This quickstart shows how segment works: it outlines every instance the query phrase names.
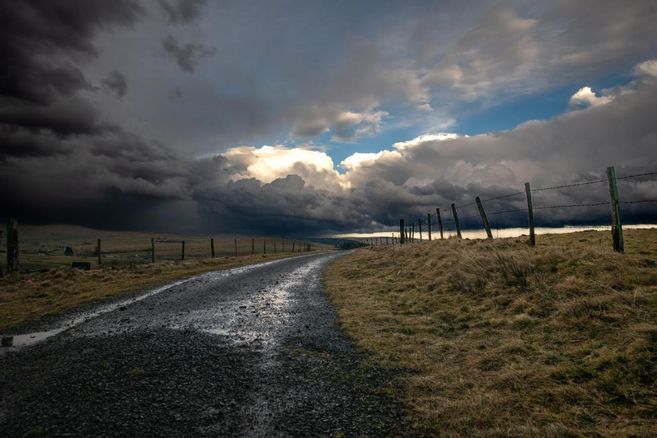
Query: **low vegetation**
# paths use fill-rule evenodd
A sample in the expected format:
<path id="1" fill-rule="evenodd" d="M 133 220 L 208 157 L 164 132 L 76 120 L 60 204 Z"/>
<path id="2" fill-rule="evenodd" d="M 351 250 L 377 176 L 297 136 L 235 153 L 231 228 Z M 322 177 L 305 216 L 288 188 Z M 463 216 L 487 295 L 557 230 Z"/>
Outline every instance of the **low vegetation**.
<path id="1" fill-rule="evenodd" d="M 567 436 L 571 435 L 654 436 L 657 426 L 657 230 L 626 231 L 626 255 L 613 253 L 608 232 L 583 232 L 564 235 L 538 236 L 538 247 L 528 247 L 523 239 L 506 239 L 491 241 L 435 241 L 395 247 L 364 248 L 331 264 L 325 275 L 326 285 L 344 328 L 362 348 L 372 353 L 372 359 L 398 371 L 411 423 L 419 435 L 502 435 Z"/>
<path id="2" fill-rule="evenodd" d="M 210 271 L 224 269 L 297 255 L 290 253 L 281 253 L 266 255 L 253 255 L 234 257 L 225 257 L 191 260 L 182 262 L 166 261 L 149 264 L 132 264 L 116 266 L 103 266 L 87 271 L 61 267 L 30 274 L 17 274 L 0 278 L 0 330 L 6 330 L 48 315 L 52 315 L 76 308 L 84 304 L 90 304 L 130 292 L 167 283 L 171 281 Z"/>

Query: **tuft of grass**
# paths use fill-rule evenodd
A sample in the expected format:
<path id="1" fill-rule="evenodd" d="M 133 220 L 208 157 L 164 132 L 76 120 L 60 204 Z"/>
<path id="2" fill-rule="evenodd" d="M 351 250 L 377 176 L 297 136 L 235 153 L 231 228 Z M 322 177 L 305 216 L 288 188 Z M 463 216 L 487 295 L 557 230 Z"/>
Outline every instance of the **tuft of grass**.
<path id="1" fill-rule="evenodd" d="M 382 365 L 406 371 L 398 375 L 410 421 L 418 435 L 515 435 L 556 436 L 591 435 L 651 436 L 657 428 L 657 230 L 630 230 L 625 232 L 626 254 L 613 253 L 608 233 L 594 232 L 539 236 L 537 248 L 531 248 L 521 239 L 504 239 L 492 241 L 446 240 L 399 246 L 362 249 L 335 261 L 324 274 L 327 290 L 345 330 Z"/>

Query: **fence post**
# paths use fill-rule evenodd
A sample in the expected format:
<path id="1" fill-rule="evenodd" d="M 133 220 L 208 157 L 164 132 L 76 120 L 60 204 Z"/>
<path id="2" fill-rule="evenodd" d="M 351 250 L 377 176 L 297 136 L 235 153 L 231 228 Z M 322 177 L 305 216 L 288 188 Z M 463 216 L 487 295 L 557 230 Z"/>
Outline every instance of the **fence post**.
<path id="1" fill-rule="evenodd" d="M 151 238 L 151 262 L 154 263 L 155 263 L 155 239 L 153 238 Z"/>
<path id="2" fill-rule="evenodd" d="M 624 252 L 624 243 L 621 219 L 620 214 L 620 205 L 617 185 L 616 181 L 615 168 L 611 166 L 607 168 L 607 175 L 609 188 L 612 219 L 612 235 L 614 251 L 622 253 Z"/>
<path id="3" fill-rule="evenodd" d="M 528 181 L 525 185 L 525 189 L 527 201 L 528 209 L 528 217 L 529 233 L 530 233 L 529 240 L 529 244 L 534 247 L 536 243 L 535 234 L 534 222 L 533 209 L 533 205 L 532 201 L 530 184 Z"/>
<path id="4" fill-rule="evenodd" d="M 101 251 L 101 239 L 97 239 L 97 264 L 100 265 L 102 264 Z"/>
<path id="5" fill-rule="evenodd" d="M 400 245 L 403 245 L 405 242 L 405 230 L 404 219 L 400 219 Z"/>
<path id="6" fill-rule="evenodd" d="M 215 253 L 214 238 L 212 238 L 210 239 L 211 249 L 211 257 L 214 258 L 215 258 Z"/>
<path id="7" fill-rule="evenodd" d="M 436 208 L 436 212 L 437 222 L 439 226 L 440 238 L 441 239 L 445 238 L 444 237 L 443 232 L 443 226 L 441 217 L 440 210 L 439 208 Z"/>
<path id="8" fill-rule="evenodd" d="M 15 218 L 9 218 L 7 222 L 7 273 L 10 274 L 18 270 L 18 260 L 19 256 L 18 237 L 17 222 Z"/>
<path id="9" fill-rule="evenodd" d="M 411 229 L 411 242 L 415 242 L 415 225 L 413 222 Z"/>
<path id="10" fill-rule="evenodd" d="M 487 238 L 489 239 L 493 239 L 493 235 L 492 234 L 490 225 L 483 207 L 480 197 L 477 196 L 475 199 L 483 224 L 487 234 Z"/>
<path id="11" fill-rule="evenodd" d="M 266 255 L 266 239 L 263 239 L 263 255 Z"/>
<path id="12" fill-rule="evenodd" d="M 418 218 L 418 224 L 419 236 L 419 240 L 422 241 L 422 225 L 421 221 L 422 217 Z"/>
<path id="13" fill-rule="evenodd" d="M 460 239 L 462 238 L 460 224 L 457 211 L 456 208 L 455 203 L 451 203 L 451 207 L 454 219 L 456 231 L 457 233 L 457 238 Z"/>
<path id="14" fill-rule="evenodd" d="M 184 260 L 185 256 L 185 240 L 182 240 L 181 251 L 181 260 Z"/>
<path id="15" fill-rule="evenodd" d="M 295 242 L 293 239 L 292 246 L 292 253 L 296 252 L 295 251 Z"/>
<path id="16" fill-rule="evenodd" d="M 427 224 L 428 236 L 428 240 L 431 241 L 432 239 L 431 219 L 431 214 L 429 213 L 427 213 Z"/>

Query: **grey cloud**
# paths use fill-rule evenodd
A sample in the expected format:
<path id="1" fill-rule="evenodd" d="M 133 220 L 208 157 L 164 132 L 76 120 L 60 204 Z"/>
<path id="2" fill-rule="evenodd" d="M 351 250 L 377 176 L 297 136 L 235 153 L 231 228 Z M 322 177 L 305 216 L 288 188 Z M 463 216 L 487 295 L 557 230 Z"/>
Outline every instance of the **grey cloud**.
<path id="1" fill-rule="evenodd" d="M 194 71 L 197 65 L 201 59 L 212 55 L 216 52 L 216 48 L 210 48 L 198 43 L 187 43 L 183 45 L 179 44 L 172 35 L 168 35 L 162 42 L 163 47 L 175 60 L 178 65 L 182 70 L 190 73 Z"/>
<path id="2" fill-rule="evenodd" d="M 158 0 L 158 2 L 165 13 L 170 23 L 175 24 L 190 23 L 199 17 L 201 8 L 208 2 L 205 0 L 175 0 L 171 1 L 165 0 Z"/>
<path id="3" fill-rule="evenodd" d="M 112 71 L 107 78 L 102 79 L 102 85 L 116 95 L 116 97 L 121 98 L 124 96 L 127 90 L 127 82 L 123 74 L 117 71 Z"/>

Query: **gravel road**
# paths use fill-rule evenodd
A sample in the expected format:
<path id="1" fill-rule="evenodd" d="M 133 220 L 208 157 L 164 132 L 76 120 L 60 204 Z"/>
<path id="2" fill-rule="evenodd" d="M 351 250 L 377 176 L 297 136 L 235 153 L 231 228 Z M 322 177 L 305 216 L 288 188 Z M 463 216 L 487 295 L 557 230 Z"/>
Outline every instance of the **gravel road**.
<path id="1" fill-rule="evenodd" d="M 408 434 L 401 406 L 388 395 L 394 390 L 390 373 L 371 365 L 341 330 L 333 310 L 324 294 L 320 280 L 323 267 L 340 254 L 333 253 L 298 257 L 206 274 L 69 320 L 73 326 L 49 338 L 32 346 L 4 350 L 0 358 L 0 436 L 307 436 L 396 436 Z"/>

